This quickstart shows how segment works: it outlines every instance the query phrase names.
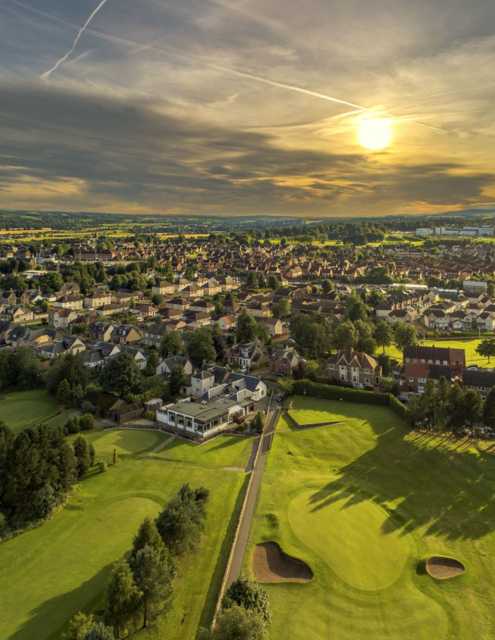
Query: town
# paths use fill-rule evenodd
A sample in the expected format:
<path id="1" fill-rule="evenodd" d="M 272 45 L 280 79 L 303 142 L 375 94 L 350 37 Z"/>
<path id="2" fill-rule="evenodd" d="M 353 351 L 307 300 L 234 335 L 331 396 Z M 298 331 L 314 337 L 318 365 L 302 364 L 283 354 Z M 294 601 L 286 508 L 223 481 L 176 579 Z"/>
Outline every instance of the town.
<path id="1" fill-rule="evenodd" d="M 105 523 L 119 544 L 98 542 L 102 557 L 114 567 L 95 587 L 105 609 L 96 610 L 82 591 L 73 605 L 25 619 L 23 640 L 42 628 L 70 640 L 98 631 L 96 638 L 153 638 L 156 632 L 175 638 L 233 638 L 221 629 L 246 623 L 258 637 L 281 637 L 291 583 L 297 583 L 310 613 L 313 599 L 320 602 L 337 545 L 349 565 L 362 564 L 355 586 L 377 594 L 409 557 L 430 580 L 457 579 L 466 572 L 466 546 L 442 544 L 443 554 L 422 540 L 422 557 L 411 555 L 388 529 L 408 535 L 399 518 L 431 518 L 438 530 L 437 544 L 453 531 L 443 508 L 447 478 L 456 455 L 455 482 L 472 487 L 460 505 L 473 521 L 473 535 L 489 534 L 489 522 L 478 517 L 487 489 L 479 478 L 476 455 L 489 462 L 495 448 L 495 259 L 492 234 L 462 235 L 435 233 L 436 219 L 426 218 L 418 228 L 405 219 L 354 223 L 284 221 L 274 227 L 261 218 L 249 232 L 240 225 L 188 221 L 188 234 L 167 231 L 166 223 L 109 223 L 105 235 L 81 215 L 78 229 L 68 233 L 46 214 L 41 228 L 5 230 L 0 237 L 0 450 L 6 463 L 0 466 L 0 550 L 22 555 L 27 541 L 39 549 L 44 563 L 51 563 L 68 526 L 76 526 L 77 508 L 87 514 L 86 526 L 77 525 L 73 547 L 87 553 L 86 538 Z M 409 495 L 415 456 L 422 456 L 421 470 L 436 486 L 432 502 L 405 497 L 401 507 L 392 495 Z M 157 554 L 153 587 L 142 581 L 144 550 L 152 545 Z M 332 543 L 318 556 L 305 552 L 299 540 L 318 550 L 317 536 L 322 527 L 331 530 Z M 368 470 L 376 497 L 368 500 L 356 461 Z M 88 565 L 77 560 L 81 577 L 103 570 L 97 555 Z M 349 554 L 342 536 L 360 536 L 357 554 Z M 362 506 L 342 516 L 347 493 Z M 200 576 L 200 598 L 192 600 L 195 562 Z M 76 588 L 80 574 L 70 571 L 62 588 Z M 373 628 L 382 628 L 372 606 L 366 614 Z M 351 579 L 342 567 L 345 582 L 331 587 L 339 595 Z M 379 575 L 369 563 L 371 556 L 381 558 Z M 18 622 L 15 615 L 5 628 L 6 638 Z M 394 470 L 386 463 L 389 456 L 401 463 Z M 333 507 L 322 511 L 328 491 Z M 366 556 L 371 544 L 383 549 Z M 333 514 L 341 530 L 326 520 Z M 39 459 L 52 461 L 46 466 L 31 462 Z M 5 575 L 17 575 L 13 565 Z"/>

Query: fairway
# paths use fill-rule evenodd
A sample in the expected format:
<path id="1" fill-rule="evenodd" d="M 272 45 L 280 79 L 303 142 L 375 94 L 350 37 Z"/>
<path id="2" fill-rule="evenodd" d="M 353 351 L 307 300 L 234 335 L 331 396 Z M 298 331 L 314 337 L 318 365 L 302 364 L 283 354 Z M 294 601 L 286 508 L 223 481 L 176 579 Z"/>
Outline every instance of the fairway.
<path id="1" fill-rule="evenodd" d="M 302 397 L 291 398 L 291 414 L 300 424 L 329 421 L 333 426 L 299 430 L 281 417 L 267 464 L 244 570 L 252 578 L 252 558 L 256 544 L 275 540 L 284 552 L 309 564 L 315 578 L 307 584 L 265 584 L 271 598 L 273 617 L 271 640 L 284 640 L 290 627 L 292 640 L 432 640 L 462 640 L 495 637 L 495 627 L 490 600 L 485 596 L 495 588 L 495 458 L 471 445 L 408 432 L 400 419 L 387 408 Z M 430 556 L 446 556 L 460 559 L 467 571 L 451 581 L 434 581 L 424 570 L 424 561 Z"/>
<path id="2" fill-rule="evenodd" d="M 201 620 L 207 620 L 214 605 L 215 588 L 219 585 L 225 554 L 224 541 L 245 480 L 245 473 L 230 468 L 247 462 L 251 440 L 218 437 L 214 441 L 222 455 L 211 453 L 205 465 L 202 448 L 185 442 L 174 443 L 175 460 L 160 459 L 162 448 L 170 445 L 169 436 L 157 432 L 112 430 L 108 432 L 95 432 L 85 436 L 94 443 L 99 458 L 111 461 L 115 447 L 118 453 L 118 463 L 105 472 L 86 479 L 76 487 L 66 507 L 41 526 L 0 545 L 0 594 L 0 639 L 9 640 L 58 640 L 67 621 L 76 610 L 100 607 L 112 564 L 128 550 L 139 525 L 146 516 L 155 516 L 166 501 L 173 496 L 182 484 L 187 482 L 194 486 L 205 485 L 210 491 L 206 531 L 202 539 L 200 551 L 179 563 L 173 610 L 153 627 L 137 636 L 142 640 L 165 637 L 170 640 L 195 637 Z M 223 464 L 232 461 L 227 472 Z"/>
<path id="3" fill-rule="evenodd" d="M 18 432 L 27 427 L 37 425 L 44 423 L 55 426 L 63 426 L 68 416 L 67 410 L 61 410 L 54 398 L 45 390 L 34 390 L 32 391 L 23 391 L 11 392 L 4 394 L 0 397 L 0 420 L 9 426 L 14 432 Z"/>

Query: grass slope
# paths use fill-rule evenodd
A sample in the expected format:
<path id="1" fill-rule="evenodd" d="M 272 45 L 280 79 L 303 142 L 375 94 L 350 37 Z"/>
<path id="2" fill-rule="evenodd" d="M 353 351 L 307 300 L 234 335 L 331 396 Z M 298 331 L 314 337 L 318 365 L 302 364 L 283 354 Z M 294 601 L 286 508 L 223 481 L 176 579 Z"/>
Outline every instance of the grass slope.
<path id="1" fill-rule="evenodd" d="M 20 391 L 3 394 L 0 398 L 0 420 L 9 426 L 14 432 L 18 432 L 27 427 L 44 423 L 55 426 L 62 426 L 68 418 L 70 412 L 65 410 L 61 410 L 53 397 L 45 390 L 35 390 L 31 391 Z"/>
<path id="2" fill-rule="evenodd" d="M 251 559 L 254 543 L 275 539 L 286 552 L 307 562 L 314 571 L 315 579 L 307 585 L 269 585 L 273 613 L 272 640 L 282 640 L 291 628 L 291 640 L 363 640 L 460 640 L 495 637 L 495 623 L 489 594 L 495 590 L 495 458 L 466 444 L 408 433 L 397 417 L 386 408 L 307 398 L 294 398 L 292 411 L 301 423 L 320 420 L 326 406 L 328 421 L 340 421 L 334 426 L 299 431 L 281 419 L 269 457 L 245 566 L 246 573 L 251 573 Z M 448 583 L 436 583 L 420 570 L 420 561 L 435 553 L 459 558 L 467 566 L 467 574 Z"/>
<path id="3" fill-rule="evenodd" d="M 200 552 L 180 564 L 173 611 L 165 618 L 159 620 L 156 628 L 139 634 L 141 640 L 162 637 L 172 640 L 195 637 L 201 619 L 207 619 L 214 605 L 214 592 L 209 590 L 211 583 L 218 584 L 224 557 L 224 541 L 245 480 L 244 473 L 223 469 L 232 445 L 232 460 L 238 463 L 243 449 L 247 457 L 249 441 L 217 438 L 216 444 L 225 443 L 221 455 L 210 454 L 205 465 L 202 448 L 188 443 L 175 444 L 175 461 L 160 459 L 160 451 L 167 443 L 167 436 L 154 432 L 116 431 L 96 432 L 87 436 L 94 443 L 99 457 L 110 461 L 116 447 L 119 459 L 117 465 L 106 472 L 86 479 L 76 488 L 67 506 L 45 524 L 0 545 L 0 638 L 7 640 L 57 640 L 66 622 L 75 611 L 100 606 L 112 564 L 128 550 L 139 525 L 145 516 L 155 516 L 163 504 L 187 481 L 194 486 L 204 485 L 210 489 L 207 525 Z"/>

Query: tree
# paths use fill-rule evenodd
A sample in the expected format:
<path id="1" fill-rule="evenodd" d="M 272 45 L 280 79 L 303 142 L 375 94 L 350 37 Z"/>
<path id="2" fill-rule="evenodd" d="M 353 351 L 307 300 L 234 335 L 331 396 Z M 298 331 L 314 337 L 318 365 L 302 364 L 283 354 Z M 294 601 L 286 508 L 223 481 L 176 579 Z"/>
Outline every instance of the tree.
<path id="1" fill-rule="evenodd" d="M 490 339 L 481 341 L 479 345 L 476 348 L 476 353 L 483 357 L 487 358 L 489 363 L 491 357 L 495 356 L 495 339 Z"/>
<path id="2" fill-rule="evenodd" d="M 389 346 L 392 342 L 393 336 L 393 332 L 391 327 L 389 323 L 385 321 L 381 320 L 376 324 L 374 332 L 374 337 L 377 344 L 382 347 L 384 353 L 385 347 Z"/>
<path id="3" fill-rule="evenodd" d="M 201 328 L 192 332 L 189 336 L 187 342 L 187 349 L 190 360 L 197 367 L 201 367 L 206 362 L 216 361 L 216 353 L 211 330 L 207 328 Z"/>
<path id="4" fill-rule="evenodd" d="M 184 352 L 184 344 L 181 336 L 179 332 L 175 331 L 170 331 L 164 335 L 161 341 L 160 348 L 160 353 L 164 358 L 180 354 Z"/>
<path id="5" fill-rule="evenodd" d="M 320 358 L 327 354 L 330 344 L 330 332 L 328 322 L 319 314 L 308 315 L 304 314 L 293 315 L 290 324 L 291 334 L 300 349 L 306 354 L 314 358 Z"/>
<path id="6" fill-rule="evenodd" d="M 266 630 L 263 620 L 259 614 L 248 610 L 238 605 L 233 605 L 232 607 L 222 610 L 217 619 L 217 624 L 212 636 L 213 640 L 261 640 L 266 637 Z"/>
<path id="7" fill-rule="evenodd" d="M 51 512 L 56 505 L 56 495 L 52 486 L 49 482 L 45 482 L 42 487 L 35 491 L 32 497 L 32 514 L 35 519 L 45 519 Z"/>
<path id="8" fill-rule="evenodd" d="M 290 302 L 287 298 L 283 298 L 273 305 L 273 314 L 275 318 L 285 318 L 290 315 L 291 307 Z"/>
<path id="9" fill-rule="evenodd" d="M 135 584 L 133 574 L 127 561 L 122 559 L 114 568 L 107 591 L 107 603 L 105 615 L 107 623 L 113 626 L 117 640 L 123 636 L 128 634 L 130 628 L 136 620 L 141 600 L 142 594 Z"/>
<path id="10" fill-rule="evenodd" d="M 48 370 L 46 378 L 46 384 L 49 391 L 54 394 L 58 392 L 58 388 L 63 381 L 66 380 L 71 390 L 78 385 L 85 389 L 89 381 L 88 369 L 84 364 L 81 355 L 68 354 L 60 358 L 55 359 Z"/>
<path id="11" fill-rule="evenodd" d="M 185 382 L 185 377 L 181 368 L 179 367 L 174 367 L 171 372 L 169 379 L 169 390 L 172 397 L 176 397 L 180 392 L 181 389 Z"/>
<path id="12" fill-rule="evenodd" d="M 451 386 L 448 400 L 449 404 L 449 414 L 448 421 L 449 425 L 454 431 L 458 431 L 467 426 L 471 426 L 480 420 L 482 416 L 482 400 L 478 391 L 473 389 L 469 389 L 463 390 L 457 383 Z"/>
<path id="13" fill-rule="evenodd" d="M 161 546 L 154 546 L 146 545 L 131 557 L 130 563 L 135 583 L 141 594 L 141 602 L 143 614 L 143 628 L 147 627 L 149 619 L 155 615 L 158 608 L 163 611 L 169 606 L 172 595 L 172 582 L 175 575 L 175 568 L 169 550 L 160 539 Z"/>
<path id="14" fill-rule="evenodd" d="M 77 612 L 70 620 L 67 631 L 63 634 L 63 640 L 85 640 L 88 634 L 96 624 L 95 618 L 92 614 L 88 615 L 82 612 Z"/>
<path id="15" fill-rule="evenodd" d="M 252 426 L 255 431 L 260 434 L 262 433 L 264 425 L 264 421 L 263 416 L 261 412 L 257 412 L 257 413 L 254 419 L 253 418 Z"/>
<path id="16" fill-rule="evenodd" d="M 143 548 L 147 545 L 154 547 L 160 547 L 162 540 L 156 526 L 155 522 L 150 518 L 145 518 L 140 527 L 133 541 L 132 554 L 135 554 L 139 550 Z"/>
<path id="17" fill-rule="evenodd" d="M 357 333 L 356 350 L 370 354 L 373 354 L 376 349 L 376 342 L 373 336 L 373 328 L 371 324 L 364 320 L 357 320 L 354 324 Z"/>
<path id="18" fill-rule="evenodd" d="M 346 349 L 352 349 L 356 345 L 357 339 L 357 333 L 353 323 L 350 320 L 340 323 L 335 330 L 333 337 L 333 342 L 336 348 L 341 350 Z"/>
<path id="19" fill-rule="evenodd" d="M 415 326 L 401 322 L 397 322 L 394 327 L 394 340 L 397 346 L 403 351 L 407 348 L 413 346 L 417 343 L 417 336 Z"/>
<path id="20" fill-rule="evenodd" d="M 142 374 L 135 361 L 129 353 L 124 352 L 108 360 L 107 364 L 102 369 L 100 378 L 102 386 L 105 391 L 117 394 L 124 397 L 140 392 L 142 385 Z"/>
<path id="21" fill-rule="evenodd" d="M 371 355 L 375 352 L 377 345 L 375 339 L 371 336 L 364 336 L 359 338 L 356 346 L 357 350 Z"/>
<path id="22" fill-rule="evenodd" d="M 91 456 L 87 441 L 83 436 L 79 436 L 74 440 L 73 447 L 76 460 L 77 476 L 80 480 L 84 476 L 89 469 L 91 465 Z"/>
<path id="23" fill-rule="evenodd" d="M 362 320 L 366 320 L 368 316 L 368 309 L 365 303 L 358 295 L 353 295 L 348 298 L 347 303 L 347 315 L 349 320 L 353 321 Z"/>
<path id="24" fill-rule="evenodd" d="M 69 406 L 72 402 L 72 393 L 70 385 L 67 379 L 63 379 L 60 383 L 57 388 L 56 395 L 57 402 L 65 406 Z"/>
<path id="25" fill-rule="evenodd" d="M 253 317 L 245 311 L 238 315 L 236 331 L 236 336 L 237 342 L 243 343 L 244 342 L 250 342 L 254 340 L 257 334 L 257 323 L 254 317 Z"/>
<path id="26" fill-rule="evenodd" d="M 223 608 L 228 608 L 234 605 L 238 605 L 248 610 L 253 611 L 261 616 L 266 625 L 270 624 L 271 618 L 270 604 L 267 592 L 258 584 L 242 579 L 237 579 L 228 589 L 222 603 Z"/>
<path id="27" fill-rule="evenodd" d="M 107 626 L 100 622 L 96 622 L 83 638 L 83 640 L 115 640 L 115 637 L 112 628 Z"/>
<path id="28" fill-rule="evenodd" d="M 94 429 L 95 427 L 95 419 L 93 415 L 89 413 L 86 413 L 79 418 L 79 426 L 81 431 L 90 431 Z"/>
<path id="29" fill-rule="evenodd" d="M 157 518 L 156 525 L 162 538 L 174 554 L 179 555 L 191 550 L 196 546 L 203 530 L 206 513 L 206 504 L 209 494 L 208 490 L 202 487 L 193 491 L 188 484 L 184 484 L 175 497 L 169 501 Z"/>
<path id="30" fill-rule="evenodd" d="M 495 387 L 492 387 L 489 392 L 485 400 L 483 411 L 483 419 L 485 424 L 492 427 L 495 427 Z"/>

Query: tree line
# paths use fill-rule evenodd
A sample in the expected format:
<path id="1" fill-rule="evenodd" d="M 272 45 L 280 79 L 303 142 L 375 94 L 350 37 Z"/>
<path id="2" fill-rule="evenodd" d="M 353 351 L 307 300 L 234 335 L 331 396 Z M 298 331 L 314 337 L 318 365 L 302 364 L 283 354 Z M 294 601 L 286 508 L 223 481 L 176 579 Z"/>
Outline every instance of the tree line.
<path id="1" fill-rule="evenodd" d="M 43 426 L 28 428 L 16 435 L 4 424 L 0 423 L 0 534 L 17 530 L 37 521 L 47 518 L 56 506 L 63 502 L 73 484 L 82 478 L 95 462 L 95 449 L 82 436 L 78 436 L 71 445 L 66 440 L 62 429 Z"/>
<path id="2" fill-rule="evenodd" d="M 438 381 L 428 380 L 423 394 L 413 397 L 408 406 L 409 420 L 412 426 L 442 431 L 447 430 L 459 435 L 468 429 L 482 424 L 491 428 L 495 428 L 495 388 L 491 389 L 485 400 L 476 389 L 461 387 L 458 383 L 450 384 L 444 377 Z"/>

